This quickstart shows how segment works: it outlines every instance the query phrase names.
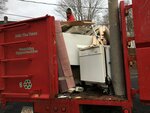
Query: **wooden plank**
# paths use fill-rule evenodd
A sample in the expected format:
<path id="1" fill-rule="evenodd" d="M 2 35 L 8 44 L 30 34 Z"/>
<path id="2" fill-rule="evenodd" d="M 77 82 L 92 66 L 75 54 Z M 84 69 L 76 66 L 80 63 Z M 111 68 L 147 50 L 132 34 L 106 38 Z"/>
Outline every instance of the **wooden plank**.
<path id="1" fill-rule="evenodd" d="M 68 90 L 68 87 L 65 79 L 59 79 L 63 77 L 64 77 L 64 75 L 63 70 L 61 64 L 60 59 L 61 58 L 57 57 L 58 58 L 57 62 L 58 60 L 58 72 L 59 78 L 58 77 L 59 82 L 58 83 L 59 87 L 59 91 L 62 92 L 64 92 Z"/>
<path id="2" fill-rule="evenodd" d="M 95 24 L 95 22 L 87 21 L 76 21 L 70 22 L 66 21 L 62 21 L 61 24 L 62 26 L 66 25 L 67 26 L 78 26 L 87 25 L 91 25 Z"/>
<path id="3" fill-rule="evenodd" d="M 91 28 L 91 26 L 72 26 L 72 27 L 68 29 L 65 33 L 79 34 L 86 35 L 89 31 L 93 30 Z"/>
<path id="4" fill-rule="evenodd" d="M 67 51 L 64 40 L 63 35 L 61 30 L 61 26 L 59 21 L 56 21 L 55 25 L 56 27 L 56 40 L 57 52 L 58 56 L 59 70 L 59 77 L 64 78 L 64 79 L 59 81 L 59 86 L 61 87 L 59 87 L 61 92 L 65 92 L 66 91 L 70 88 L 75 87 L 75 82 L 73 76 L 73 75 L 70 64 Z"/>

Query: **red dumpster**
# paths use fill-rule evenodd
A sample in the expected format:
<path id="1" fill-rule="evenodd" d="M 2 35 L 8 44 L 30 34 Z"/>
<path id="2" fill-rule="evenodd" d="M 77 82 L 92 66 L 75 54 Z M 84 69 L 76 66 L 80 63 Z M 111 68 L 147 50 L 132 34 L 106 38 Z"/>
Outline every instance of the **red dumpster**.
<path id="1" fill-rule="evenodd" d="M 3 101 L 12 100 L 19 100 L 24 101 L 24 100 L 28 101 L 40 99 L 49 99 L 54 97 L 58 92 L 57 79 L 58 79 L 57 75 L 57 70 L 56 51 L 55 28 L 55 24 L 54 17 L 49 16 L 45 16 L 40 18 L 23 21 L 10 24 L 4 25 L 0 27 L 0 92 L 1 98 Z"/>

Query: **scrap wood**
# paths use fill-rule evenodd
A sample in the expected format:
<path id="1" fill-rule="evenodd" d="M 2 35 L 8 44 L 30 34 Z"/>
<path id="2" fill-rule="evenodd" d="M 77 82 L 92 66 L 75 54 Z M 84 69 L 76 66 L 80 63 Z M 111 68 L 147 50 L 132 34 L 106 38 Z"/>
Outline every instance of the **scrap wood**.
<path id="1" fill-rule="evenodd" d="M 68 28 L 66 32 L 66 33 L 79 34 L 85 35 L 91 30 L 91 26 L 73 26 L 69 28 Z"/>
<path id="2" fill-rule="evenodd" d="M 91 45 L 89 46 L 91 47 L 95 47 L 101 45 L 107 45 L 107 43 L 106 39 L 102 37 L 98 37 L 98 38 L 95 36 L 93 36 L 92 39 L 93 40 Z"/>
<path id="3" fill-rule="evenodd" d="M 58 63 L 59 67 L 58 65 L 59 71 L 59 77 L 63 77 L 68 79 L 61 80 L 59 81 L 59 85 L 62 92 L 65 92 L 67 88 L 68 89 L 74 87 L 75 87 L 75 82 L 73 76 L 73 75 L 70 64 L 67 51 L 64 40 L 63 35 L 61 30 L 61 26 L 59 21 L 57 21 L 55 22 L 56 30 L 56 43 L 57 49 L 58 59 Z"/>
<path id="4" fill-rule="evenodd" d="M 87 21 L 76 21 L 70 22 L 66 21 L 62 21 L 61 24 L 62 26 L 66 25 L 64 26 L 78 26 L 87 25 L 91 25 L 95 24 L 95 22 Z"/>
<path id="5" fill-rule="evenodd" d="M 59 83 L 58 81 L 59 89 L 60 92 L 64 92 L 68 91 L 68 87 L 66 81 L 67 80 L 60 80 L 60 77 L 64 77 L 64 75 L 62 67 L 60 62 L 60 58 L 58 57 L 57 56 L 58 66 L 58 72 L 59 78 L 58 76 Z"/>
<path id="6" fill-rule="evenodd" d="M 71 31 L 68 32 L 74 32 L 74 27 L 78 27 L 78 29 L 80 29 L 81 26 L 91 26 L 91 25 L 95 24 L 94 22 L 91 22 L 91 21 L 73 21 L 73 22 L 63 21 L 61 22 L 62 32 L 65 32 L 71 29 Z M 83 29 L 82 29 L 83 30 Z M 79 31 L 79 30 L 78 30 Z M 81 30 L 80 31 L 81 31 Z"/>
<path id="7" fill-rule="evenodd" d="M 93 30 L 91 30 L 85 34 L 88 35 L 92 35 L 90 36 L 95 35 L 95 33 L 100 34 L 100 32 L 102 36 L 103 35 L 109 44 L 110 38 L 110 32 L 108 27 L 103 25 L 104 26 L 97 26 L 93 27 Z M 93 31 L 94 29 L 94 33 Z"/>
<path id="8" fill-rule="evenodd" d="M 94 34 L 93 36 L 93 40 L 91 45 L 89 46 L 92 47 L 102 45 L 107 45 L 109 42 L 109 38 L 105 36 L 105 32 L 108 31 L 107 27 L 105 26 L 100 26 L 98 29 L 98 33 L 96 34 L 99 34 L 95 36 Z M 95 32 L 95 31 L 94 30 L 94 32 Z"/>

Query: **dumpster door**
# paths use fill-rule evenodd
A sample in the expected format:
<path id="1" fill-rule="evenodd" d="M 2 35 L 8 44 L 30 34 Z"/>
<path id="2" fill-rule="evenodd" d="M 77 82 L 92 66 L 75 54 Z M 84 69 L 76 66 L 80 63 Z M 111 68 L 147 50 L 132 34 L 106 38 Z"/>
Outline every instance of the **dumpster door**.
<path id="1" fill-rule="evenodd" d="M 139 88 L 140 100 L 144 102 L 146 102 L 150 101 L 150 0 L 133 0 L 133 14 L 134 22 L 135 38 L 136 46 L 137 64 L 138 69 L 139 77 L 138 75 Z"/>
<path id="2" fill-rule="evenodd" d="M 22 99 L 20 100 L 43 99 L 47 99 L 54 98 L 58 91 L 57 82 L 58 81 L 57 74 L 57 70 L 56 49 L 55 28 L 55 24 L 54 17 L 49 16 L 45 16 L 45 17 L 23 21 L 1 26 L 0 29 L 0 93 L 0 97 L 7 100 L 8 99 L 15 100 Z"/>

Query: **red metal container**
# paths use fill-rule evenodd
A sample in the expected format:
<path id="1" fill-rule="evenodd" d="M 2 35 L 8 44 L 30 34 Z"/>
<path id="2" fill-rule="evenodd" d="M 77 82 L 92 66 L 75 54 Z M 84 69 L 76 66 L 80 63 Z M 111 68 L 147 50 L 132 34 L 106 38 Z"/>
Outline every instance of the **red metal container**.
<path id="1" fill-rule="evenodd" d="M 149 7 L 150 5 L 150 1 L 148 0 L 133 0 L 133 5 L 134 17 L 133 15 L 135 27 L 134 27 L 136 39 L 137 44 L 138 43 L 143 43 L 150 42 L 150 37 L 149 39 L 150 35 L 149 31 L 150 27 L 150 17 L 149 13 L 150 7 Z"/>
<path id="2" fill-rule="evenodd" d="M 76 98 L 74 97 L 66 99 L 58 99 L 54 96 L 58 94 L 58 79 L 56 53 L 55 25 L 54 18 L 49 16 L 20 22 L 1 26 L 0 29 L 0 97 L 3 102 L 11 101 L 34 102 L 34 112 L 41 113 L 80 113 L 80 108 L 85 106 L 88 107 L 88 105 L 93 106 L 106 106 L 110 107 L 112 106 L 121 107 L 123 112 L 125 113 L 127 110 L 131 112 L 132 105 L 130 73 L 129 74 L 127 41 L 125 20 L 125 7 L 123 1 L 121 5 L 122 27 L 121 25 L 122 31 L 122 38 L 124 57 L 125 76 L 126 82 L 127 93 L 127 97 L 122 99 L 114 96 L 102 96 L 98 97 L 93 95 L 86 96 L 80 99 L 83 95 L 76 96 L 80 98 Z"/>
<path id="3" fill-rule="evenodd" d="M 55 24 L 54 17 L 46 16 L 45 17 L 19 22 L 1 26 L 0 29 L 0 92 L 1 98 L 6 101 L 9 100 L 23 100 L 30 101 L 33 99 L 45 99 L 54 98 L 54 96 L 58 93 L 57 72 L 56 51 L 55 28 Z"/>
<path id="4" fill-rule="evenodd" d="M 140 100 L 145 102 L 149 102 L 150 100 L 150 86 L 149 88 L 150 80 L 150 59 L 149 61 L 150 55 L 150 6 L 150 1 L 148 0 L 133 0 L 133 14 L 134 20 L 135 36 L 136 48 L 137 64 L 139 77 L 139 88 Z"/>

